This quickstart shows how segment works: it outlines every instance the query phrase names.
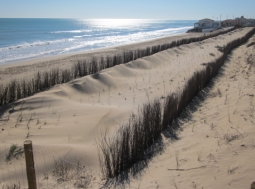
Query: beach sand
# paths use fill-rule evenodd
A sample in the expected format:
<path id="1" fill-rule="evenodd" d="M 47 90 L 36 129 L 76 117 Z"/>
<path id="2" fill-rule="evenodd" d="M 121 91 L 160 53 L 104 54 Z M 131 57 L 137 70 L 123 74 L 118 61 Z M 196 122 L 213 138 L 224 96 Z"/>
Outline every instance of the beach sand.
<path id="1" fill-rule="evenodd" d="M 225 45 L 229 42 L 245 35 L 252 28 L 243 28 L 206 40 L 166 50 L 159 53 L 107 69 L 95 74 L 80 78 L 65 84 L 57 85 L 46 91 L 34 95 L 2 108 L 0 122 L 0 163 L 1 167 L 0 178 L 0 186 L 12 182 L 26 187 L 26 173 L 24 155 L 6 162 L 5 159 L 11 145 L 16 144 L 22 147 L 24 140 L 32 140 L 34 152 L 37 183 L 39 188 L 72 188 L 78 178 L 64 181 L 53 175 L 54 163 L 61 158 L 75 164 L 79 161 L 81 166 L 85 165 L 91 178 L 91 188 L 100 188 L 106 183 L 101 177 L 96 139 L 107 130 L 114 135 L 121 123 L 125 123 L 132 113 L 136 114 L 141 105 L 156 98 L 161 98 L 163 102 L 165 95 L 177 91 L 182 88 L 194 72 L 203 68 L 203 63 L 212 62 L 222 54 L 216 47 Z M 191 119 L 184 123 L 175 142 L 163 135 L 164 151 L 151 159 L 148 163 L 147 167 L 140 171 L 139 175 L 126 183 L 121 187 L 133 188 L 248 188 L 254 179 L 254 173 L 255 145 L 254 141 L 255 127 L 254 110 L 255 68 L 254 45 L 249 47 L 243 45 L 233 51 L 229 59 L 221 70 L 220 76 L 216 77 L 205 101 L 201 102 L 199 109 L 191 115 Z M 28 77 L 38 70 L 69 67 L 78 60 L 95 56 L 104 56 L 128 50 L 137 49 L 164 43 L 184 37 L 197 36 L 202 34 L 185 34 L 141 43 L 70 55 L 31 60 L 0 67 L 0 75 L 2 82 L 11 78 L 19 78 Z M 253 36 L 248 43 L 255 41 Z"/>

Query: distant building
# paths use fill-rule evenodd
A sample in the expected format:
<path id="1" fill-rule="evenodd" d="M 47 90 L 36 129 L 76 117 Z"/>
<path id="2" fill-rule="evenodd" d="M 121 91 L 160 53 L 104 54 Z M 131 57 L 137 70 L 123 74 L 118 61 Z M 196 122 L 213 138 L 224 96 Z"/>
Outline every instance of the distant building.
<path id="1" fill-rule="evenodd" d="M 201 32 L 205 33 L 214 31 L 215 30 L 222 28 L 220 27 L 225 27 L 242 26 L 255 26 L 255 19 L 247 19 L 242 16 L 240 18 L 230 19 L 225 20 L 221 21 L 215 21 L 211 19 L 206 18 L 198 21 L 199 22 L 194 23 L 194 28 L 189 30 L 188 32 Z"/>
<path id="2" fill-rule="evenodd" d="M 247 19 L 242 16 L 239 18 L 240 17 L 233 19 L 235 20 L 230 19 L 222 21 L 222 27 L 237 26 L 237 25 L 242 26 L 254 26 L 255 22 L 255 20 L 253 19 Z"/>
<path id="3" fill-rule="evenodd" d="M 246 24 L 247 23 L 247 19 L 242 16 L 240 18 L 236 18 L 235 20 L 237 23 L 237 24 L 242 26 Z"/>
<path id="4" fill-rule="evenodd" d="M 221 22 L 221 24 L 222 27 L 229 27 L 234 26 L 238 24 L 238 21 L 236 20 L 228 19 Z"/>
<path id="5" fill-rule="evenodd" d="M 194 28 L 209 28 L 213 27 L 214 22 L 215 21 L 207 18 L 206 19 L 198 20 L 200 21 L 194 24 Z"/>
<path id="6" fill-rule="evenodd" d="M 221 26 L 221 22 L 218 22 L 207 18 L 205 19 L 199 20 L 199 22 L 195 23 L 194 26 L 195 29 L 199 29 L 203 31 L 201 32 L 210 32 L 220 28 Z"/>

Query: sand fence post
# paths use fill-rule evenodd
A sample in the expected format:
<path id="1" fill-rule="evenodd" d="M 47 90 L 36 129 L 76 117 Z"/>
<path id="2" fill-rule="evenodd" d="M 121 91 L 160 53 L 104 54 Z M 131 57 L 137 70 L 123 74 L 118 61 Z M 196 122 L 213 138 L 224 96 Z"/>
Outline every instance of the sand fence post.
<path id="1" fill-rule="evenodd" d="M 37 189 L 36 182 L 36 178 L 34 164 L 33 150 L 32 145 L 32 141 L 30 140 L 26 140 L 24 143 L 24 150 L 25 154 L 26 168 L 27 175 L 28 187 L 30 189 Z"/>
<path id="2" fill-rule="evenodd" d="M 251 189 L 255 189 L 255 180 L 251 185 Z"/>

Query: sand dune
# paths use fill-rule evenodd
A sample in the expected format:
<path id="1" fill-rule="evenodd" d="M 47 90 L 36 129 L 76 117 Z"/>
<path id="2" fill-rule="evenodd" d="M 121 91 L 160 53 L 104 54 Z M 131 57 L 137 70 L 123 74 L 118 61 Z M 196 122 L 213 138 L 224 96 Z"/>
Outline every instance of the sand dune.
<path id="1" fill-rule="evenodd" d="M 230 61 L 226 62 L 218 77 L 213 80 L 213 84 L 210 88 L 205 101 L 201 103 L 198 111 L 193 113 L 191 119 L 182 125 L 183 130 L 179 134 L 179 140 L 173 143 L 165 137 L 166 148 L 163 154 L 156 157 L 149 164 L 145 174 L 131 184 L 131 187 L 150 188 L 245 188 L 249 188 L 254 178 L 254 166 L 253 159 L 255 158 L 254 147 L 254 136 L 255 132 L 254 127 L 254 91 L 255 87 L 254 82 L 254 73 L 255 69 L 253 61 L 248 62 L 246 58 L 254 56 L 254 46 L 249 47 L 243 45 L 232 52 Z M 249 40 L 248 44 L 255 41 L 255 36 Z M 178 167 L 176 157 L 178 160 Z"/>
<path id="2" fill-rule="evenodd" d="M 35 153 L 35 163 L 39 188 L 65 187 L 69 188 L 73 187 L 73 182 L 57 183 L 56 177 L 52 176 L 52 170 L 56 159 L 63 158 L 70 161 L 79 160 L 83 164 L 87 166 L 93 176 L 92 188 L 100 188 L 105 182 L 101 180 L 97 146 L 95 139 L 107 129 L 114 135 L 119 125 L 127 120 L 132 112 L 136 113 L 139 107 L 144 103 L 178 90 L 184 86 L 186 81 L 194 72 L 203 68 L 203 64 L 211 62 L 222 54 L 216 46 L 224 46 L 229 42 L 245 35 L 252 28 L 244 28 L 200 42 L 193 43 L 170 49 L 133 61 L 104 70 L 98 73 L 77 79 L 65 84 L 57 85 L 50 89 L 14 103 L 1 112 L 0 133 L 1 141 L 0 145 L 1 163 L 1 184 L 20 181 L 22 185 L 26 185 L 24 163 L 24 156 L 5 163 L 4 159 L 12 143 L 22 146 L 25 139 L 32 140 Z M 192 114 L 192 119 L 183 124 L 183 130 L 179 134 L 179 140 L 174 143 L 166 137 L 164 141 L 166 147 L 163 154 L 157 156 L 150 161 L 148 167 L 144 169 L 139 178 L 132 179 L 129 187 L 139 188 L 247 188 L 254 179 L 254 170 L 253 164 L 255 144 L 252 139 L 254 135 L 254 79 L 254 45 L 249 47 L 243 45 L 231 53 L 230 59 L 225 65 L 220 76 L 214 79 L 214 84 L 211 88 L 205 101 L 201 103 L 198 111 Z M 254 36 L 249 42 L 255 41 Z M 228 142 L 228 137 L 234 139 Z"/>

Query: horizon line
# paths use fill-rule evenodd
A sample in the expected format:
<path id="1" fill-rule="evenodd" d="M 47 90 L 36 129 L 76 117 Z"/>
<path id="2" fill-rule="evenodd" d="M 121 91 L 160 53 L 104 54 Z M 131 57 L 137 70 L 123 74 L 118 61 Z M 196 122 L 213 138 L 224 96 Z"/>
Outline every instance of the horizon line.
<path id="1" fill-rule="evenodd" d="M 178 19 L 158 18 L 159 19 L 155 18 L 70 18 L 66 17 L 68 18 L 63 17 L 59 18 L 61 17 L 0 17 L 0 19 L 76 19 L 93 20 L 199 20 L 197 19 Z"/>

